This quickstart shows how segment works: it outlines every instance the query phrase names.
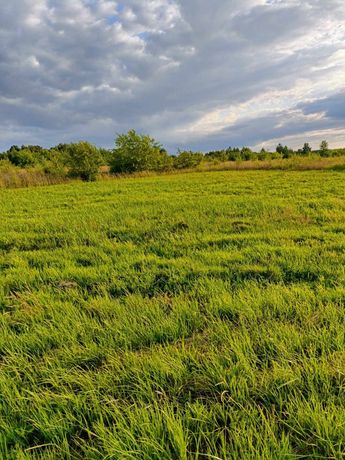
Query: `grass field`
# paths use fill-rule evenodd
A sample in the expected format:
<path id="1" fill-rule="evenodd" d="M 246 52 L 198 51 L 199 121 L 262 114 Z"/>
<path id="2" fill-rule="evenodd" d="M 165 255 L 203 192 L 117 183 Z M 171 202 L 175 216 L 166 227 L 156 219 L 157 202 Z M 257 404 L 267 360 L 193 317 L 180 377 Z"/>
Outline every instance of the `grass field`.
<path id="1" fill-rule="evenodd" d="M 345 173 L 340 171 L 227 171 L 115 180 L 88 184 L 78 183 L 14 190 L 0 190 L 0 459 L 136 459 L 140 460 L 233 459 L 345 459 Z"/>

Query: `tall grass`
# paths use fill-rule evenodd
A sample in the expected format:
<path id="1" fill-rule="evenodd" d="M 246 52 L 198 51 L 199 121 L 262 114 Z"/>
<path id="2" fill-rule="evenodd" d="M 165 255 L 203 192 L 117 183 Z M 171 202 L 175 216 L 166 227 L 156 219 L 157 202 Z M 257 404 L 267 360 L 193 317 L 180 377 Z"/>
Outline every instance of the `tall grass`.
<path id="1" fill-rule="evenodd" d="M 345 156 L 335 157 L 321 157 L 318 155 L 312 155 L 309 157 L 302 157 L 297 155 L 287 159 L 275 159 L 239 161 L 231 161 L 216 163 L 218 162 L 210 163 L 201 163 L 197 170 L 205 171 L 244 170 L 296 170 L 294 171 L 332 169 L 336 167 L 342 167 L 345 163 Z"/>
<path id="2" fill-rule="evenodd" d="M 44 169 L 39 167 L 23 168 L 16 167 L 6 162 L 2 161 L 0 164 L 0 188 L 19 188 L 37 186 L 52 185 L 67 182 L 66 176 L 58 172 L 56 173 L 49 173 L 44 171 Z"/>
<path id="3" fill-rule="evenodd" d="M 345 313 L 345 181 L 341 171 L 228 171 L 127 179 L 86 184 L 76 183 L 49 187 L 0 191 L 0 422 L 0 451 L 3 459 L 182 459 L 343 459 L 345 450 L 345 364 L 344 341 Z"/>
<path id="4" fill-rule="evenodd" d="M 287 159 L 248 160 L 219 162 L 203 160 L 199 165 L 192 168 L 182 169 L 174 169 L 157 172 L 158 171 L 144 171 L 133 173 L 109 174 L 110 167 L 105 165 L 99 168 L 98 180 L 111 180 L 130 177 L 152 177 L 164 175 L 181 174 L 188 172 L 227 171 L 236 170 L 243 171 L 252 170 L 289 170 L 294 171 L 317 170 L 326 170 L 331 169 L 342 171 L 345 166 L 345 156 L 323 158 L 318 155 L 313 155 L 309 157 L 297 156 Z M 54 171 L 46 172 L 43 167 L 38 167 L 22 168 L 16 167 L 7 162 L 3 161 L 0 164 L 0 188 L 19 188 L 35 186 L 54 185 L 70 181 L 66 170 L 62 169 Z"/>

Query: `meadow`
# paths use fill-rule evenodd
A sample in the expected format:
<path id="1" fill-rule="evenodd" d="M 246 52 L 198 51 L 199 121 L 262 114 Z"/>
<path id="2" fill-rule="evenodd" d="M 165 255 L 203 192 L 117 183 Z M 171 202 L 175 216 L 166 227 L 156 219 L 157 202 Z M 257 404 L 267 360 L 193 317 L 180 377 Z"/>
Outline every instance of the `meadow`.
<path id="1" fill-rule="evenodd" d="M 24 189 L 0 189 L 0 458 L 12 460 L 93 459 L 155 460 L 304 459 L 345 459 L 345 171 L 317 171 L 229 171 L 126 178 L 88 183 L 79 182 Z"/>

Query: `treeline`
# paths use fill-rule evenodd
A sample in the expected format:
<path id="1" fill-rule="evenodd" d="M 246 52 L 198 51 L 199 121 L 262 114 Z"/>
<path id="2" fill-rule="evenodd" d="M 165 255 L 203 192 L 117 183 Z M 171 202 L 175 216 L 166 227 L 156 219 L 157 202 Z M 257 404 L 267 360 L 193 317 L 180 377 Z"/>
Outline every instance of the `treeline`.
<path id="1" fill-rule="evenodd" d="M 258 152 L 254 151 L 247 147 L 240 148 L 232 148 L 230 147 L 226 149 L 209 152 L 205 154 L 205 158 L 220 161 L 241 161 L 258 160 L 281 159 L 286 159 L 296 157 L 307 157 L 313 154 L 322 157 L 330 157 L 345 156 L 345 148 L 339 149 L 329 149 L 328 142 L 324 140 L 321 143 L 319 149 L 313 151 L 309 143 L 304 143 L 301 149 L 295 150 L 285 145 L 284 147 L 280 142 L 274 151 L 268 151 L 263 148 Z"/>
<path id="2" fill-rule="evenodd" d="M 329 149 L 327 141 L 322 141 L 318 150 L 313 151 L 307 142 L 301 148 L 296 151 L 279 143 L 273 153 L 264 149 L 256 152 L 247 147 L 237 148 L 230 147 L 222 150 L 211 151 L 207 153 L 179 150 L 176 155 L 170 155 L 163 146 L 148 135 L 141 135 L 130 129 L 128 133 L 118 135 L 115 141 L 115 148 L 110 150 L 99 148 L 85 141 L 68 144 L 59 144 L 54 147 L 47 149 L 37 145 L 13 146 L 7 151 L 0 154 L 0 186 L 15 186 L 30 185 L 36 181 L 40 183 L 56 183 L 71 178 L 79 178 L 86 181 L 95 181 L 100 172 L 114 174 L 125 174 L 146 171 L 162 171 L 191 169 L 197 167 L 202 163 L 239 162 L 253 160 L 263 160 L 286 159 L 294 157 L 308 157 L 315 155 L 322 157 L 345 156 L 345 149 Z"/>

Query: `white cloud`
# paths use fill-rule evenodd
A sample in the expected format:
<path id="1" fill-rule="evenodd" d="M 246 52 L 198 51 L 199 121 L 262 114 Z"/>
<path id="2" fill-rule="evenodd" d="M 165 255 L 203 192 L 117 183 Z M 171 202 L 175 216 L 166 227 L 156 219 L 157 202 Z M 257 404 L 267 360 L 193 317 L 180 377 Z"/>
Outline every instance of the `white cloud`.
<path id="1" fill-rule="evenodd" d="M 206 149 L 231 144 L 257 144 L 275 142 L 279 136 L 292 140 L 294 136 L 324 136 L 325 132 L 334 133 L 338 143 L 343 129 L 341 108 L 331 111 L 327 103 L 335 105 L 334 94 L 343 94 L 345 77 L 345 8 L 342 0 L 212 0 L 212 7 L 208 0 L 129 0 L 124 2 L 109 0 L 13 0 L 2 7 L 0 19 L 0 118 L 2 129 L 0 148 L 6 148 L 12 143 L 34 142 L 46 145 L 86 137 L 103 145 L 111 146 L 115 133 L 132 127 L 150 133 L 173 149 L 180 145 Z M 322 110 L 317 107 L 318 100 L 322 100 Z"/>

